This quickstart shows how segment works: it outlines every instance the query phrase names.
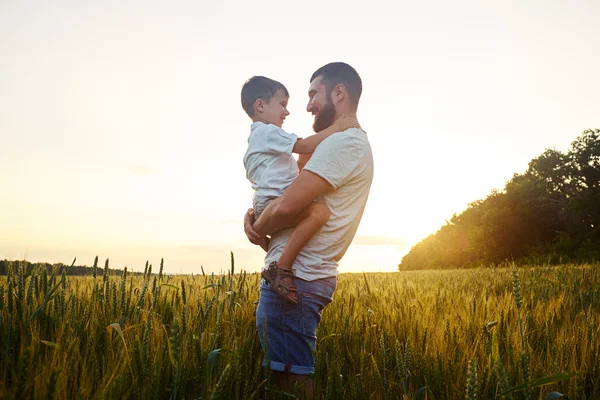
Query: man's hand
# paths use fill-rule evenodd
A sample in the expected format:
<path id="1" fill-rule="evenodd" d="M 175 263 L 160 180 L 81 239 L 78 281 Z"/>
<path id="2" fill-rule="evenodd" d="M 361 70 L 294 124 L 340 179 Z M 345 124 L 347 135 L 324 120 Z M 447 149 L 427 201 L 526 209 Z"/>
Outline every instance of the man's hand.
<path id="1" fill-rule="evenodd" d="M 336 131 L 340 131 L 341 132 L 351 128 L 356 128 L 361 129 L 361 127 L 358 121 L 355 116 L 351 117 L 341 116 L 343 117 L 336 119 L 332 125 L 332 126 Z"/>
<path id="2" fill-rule="evenodd" d="M 244 216 L 244 230 L 247 237 L 250 242 L 256 245 L 259 245 L 263 244 L 262 237 L 253 229 L 253 225 L 255 221 L 255 215 L 253 209 L 249 209 Z"/>

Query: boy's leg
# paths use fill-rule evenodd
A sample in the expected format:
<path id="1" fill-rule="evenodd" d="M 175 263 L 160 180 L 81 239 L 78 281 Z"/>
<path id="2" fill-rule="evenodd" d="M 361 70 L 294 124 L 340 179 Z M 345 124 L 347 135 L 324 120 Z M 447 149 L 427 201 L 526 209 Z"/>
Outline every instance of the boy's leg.
<path id="1" fill-rule="evenodd" d="M 291 269 L 294 261 L 301 250 L 310 240 L 314 235 L 328 220 L 330 216 L 330 211 L 328 207 L 321 203 L 314 202 L 304 210 L 300 215 L 290 237 L 289 241 L 287 242 L 283 251 L 276 264 L 281 268 Z"/>
<path id="2" fill-rule="evenodd" d="M 274 196 L 265 196 L 261 197 L 253 197 L 253 207 L 255 215 L 256 220 L 272 200 L 273 200 L 277 197 Z M 268 236 L 264 236 L 258 244 L 265 252 L 268 252 L 268 248 L 270 243 L 270 239 Z"/>
<path id="3" fill-rule="evenodd" d="M 281 255 L 277 261 L 277 267 L 284 269 L 291 270 L 295 259 L 304 246 L 309 242 L 314 235 L 328 220 L 330 215 L 330 211 L 328 207 L 321 203 L 314 202 L 301 213 L 298 218 L 298 222 L 293 230 L 289 240 L 287 242 Z M 292 277 L 282 278 L 288 286 L 292 286 Z M 292 299 L 297 301 L 296 292 L 287 294 Z"/>

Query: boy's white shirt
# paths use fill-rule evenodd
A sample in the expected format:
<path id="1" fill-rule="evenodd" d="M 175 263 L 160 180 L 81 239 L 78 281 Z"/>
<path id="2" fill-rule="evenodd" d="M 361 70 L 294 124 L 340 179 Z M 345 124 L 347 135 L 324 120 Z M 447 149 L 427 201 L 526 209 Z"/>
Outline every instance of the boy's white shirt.
<path id="1" fill-rule="evenodd" d="M 255 192 L 253 197 L 272 196 L 281 196 L 285 190 L 294 180 L 298 174 L 298 165 L 292 154 L 292 150 L 298 139 L 297 135 L 289 133 L 274 125 L 256 122 L 251 125 L 251 132 L 248 138 L 248 148 L 243 158 L 247 178 L 251 183 Z"/>

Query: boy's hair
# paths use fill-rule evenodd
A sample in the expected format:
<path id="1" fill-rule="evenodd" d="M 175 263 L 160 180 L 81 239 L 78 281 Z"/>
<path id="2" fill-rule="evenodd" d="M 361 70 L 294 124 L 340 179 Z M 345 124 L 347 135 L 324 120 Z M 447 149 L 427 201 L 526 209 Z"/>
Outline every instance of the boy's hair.
<path id="1" fill-rule="evenodd" d="M 282 90 L 289 98 L 289 93 L 285 86 L 279 82 L 263 76 L 253 76 L 244 83 L 241 92 L 241 103 L 243 108 L 248 115 L 248 116 L 252 118 L 254 113 L 254 102 L 258 99 L 269 102 L 278 90 Z"/>
<path id="2" fill-rule="evenodd" d="M 347 91 L 350 96 L 351 104 L 357 109 L 362 90 L 362 81 L 356 70 L 348 64 L 341 62 L 332 62 L 334 63 L 329 63 L 315 71 L 310 79 L 310 83 L 316 78 L 320 76 L 322 77 L 322 82 L 325 86 L 328 94 L 336 85 L 341 84 L 345 86 Z"/>

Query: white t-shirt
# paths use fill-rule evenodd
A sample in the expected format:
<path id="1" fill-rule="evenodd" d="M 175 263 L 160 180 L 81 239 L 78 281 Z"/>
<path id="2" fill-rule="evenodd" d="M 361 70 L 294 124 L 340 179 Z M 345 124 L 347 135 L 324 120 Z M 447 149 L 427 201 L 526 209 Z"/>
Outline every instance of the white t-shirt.
<path id="1" fill-rule="evenodd" d="M 274 125 L 256 122 L 251 125 L 251 131 L 248 141 L 248 148 L 243 159 L 247 177 L 250 181 L 255 192 L 254 196 L 281 196 L 286 189 L 298 175 L 298 168 L 296 160 L 292 155 L 292 149 L 298 139 L 297 135 L 289 133 Z"/>
<path id="2" fill-rule="evenodd" d="M 374 166 L 372 152 L 367 136 L 362 130 L 352 128 L 345 131 L 333 134 L 321 142 L 304 168 L 326 180 L 334 188 L 322 197 L 331 212 L 330 219 L 313 237 L 301 251 L 293 264 L 293 268 L 297 277 L 309 281 L 328 277 L 337 276 L 338 261 L 343 257 L 354 237 L 364 211 L 373 177 Z M 285 229 L 272 234 L 269 250 L 265 259 L 265 268 L 271 262 L 279 258 L 291 234 L 292 229 Z"/>

